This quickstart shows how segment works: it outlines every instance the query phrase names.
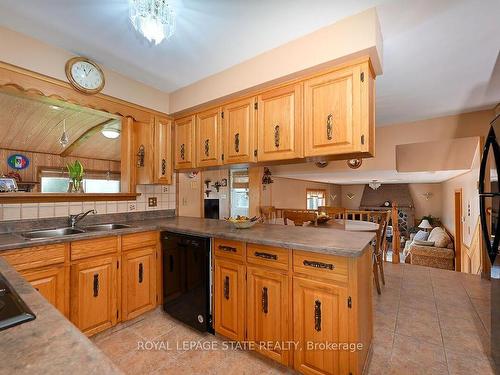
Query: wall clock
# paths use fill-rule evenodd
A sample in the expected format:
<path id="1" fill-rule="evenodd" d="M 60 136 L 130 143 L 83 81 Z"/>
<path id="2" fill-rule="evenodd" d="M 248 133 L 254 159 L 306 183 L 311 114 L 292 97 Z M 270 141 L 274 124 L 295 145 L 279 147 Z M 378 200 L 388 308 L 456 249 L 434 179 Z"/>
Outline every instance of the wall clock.
<path id="1" fill-rule="evenodd" d="M 71 85 L 80 92 L 87 94 L 95 94 L 99 92 L 103 89 L 105 82 L 104 74 L 100 67 L 93 61 L 83 57 L 76 57 L 67 61 L 65 68 L 66 75 Z"/>

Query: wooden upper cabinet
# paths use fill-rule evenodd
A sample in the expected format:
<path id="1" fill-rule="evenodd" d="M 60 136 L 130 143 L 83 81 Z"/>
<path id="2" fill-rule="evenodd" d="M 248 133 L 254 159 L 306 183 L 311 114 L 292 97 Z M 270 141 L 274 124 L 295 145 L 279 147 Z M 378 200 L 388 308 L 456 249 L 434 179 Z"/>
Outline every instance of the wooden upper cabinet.
<path id="1" fill-rule="evenodd" d="M 373 130 L 374 122 L 369 110 L 369 99 L 373 84 L 370 71 L 367 63 L 339 70 L 307 80 L 304 87 L 305 94 L 305 129 L 304 133 L 305 147 L 305 156 L 346 155 L 366 152 L 373 153 Z"/>
<path id="2" fill-rule="evenodd" d="M 174 148 L 174 157 L 175 169 L 187 169 L 195 167 L 195 152 L 194 148 L 195 136 L 195 116 L 190 116 L 174 121 L 174 128 L 175 137 Z"/>
<path id="3" fill-rule="evenodd" d="M 303 147 L 302 100 L 302 83 L 282 87 L 269 91 L 263 93 L 258 96 L 258 161 L 266 161 L 299 158 L 303 156 L 302 145 Z"/>
<path id="4" fill-rule="evenodd" d="M 255 155 L 257 139 L 255 121 L 255 105 L 256 99 L 252 97 L 248 99 L 243 100 L 226 105 L 222 110 L 223 116 L 223 124 L 224 164 L 237 163 L 254 162 L 256 159 Z"/>
<path id="5" fill-rule="evenodd" d="M 140 122 L 134 122 L 134 149 L 136 176 L 136 184 L 153 184 L 153 171 L 154 167 L 153 163 L 154 157 L 153 155 L 154 151 L 154 120 L 152 117 L 151 122 L 146 123 Z"/>
<path id="6" fill-rule="evenodd" d="M 154 134 L 154 182 L 158 184 L 171 184 L 172 180 L 172 168 L 173 164 L 172 157 L 172 148 L 171 121 L 164 118 L 155 117 Z"/>
<path id="7" fill-rule="evenodd" d="M 197 167 L 205 167 L 214 166 L 222 164 L 222 153 L 221 140 L 222 136 L 221 129 L 221 112 L 219 107 L 214 109 L 199 113 L 196 116 L 196 163 Z"/>

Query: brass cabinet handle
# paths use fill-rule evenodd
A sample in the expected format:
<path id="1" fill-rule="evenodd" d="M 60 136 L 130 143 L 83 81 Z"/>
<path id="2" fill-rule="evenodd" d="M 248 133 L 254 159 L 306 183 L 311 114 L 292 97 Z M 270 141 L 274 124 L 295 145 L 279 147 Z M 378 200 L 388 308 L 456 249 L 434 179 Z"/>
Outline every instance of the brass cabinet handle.
<path id="1" fill-rule="evenodd" d="M 219 250 L 229 252 L 237 252 L 237 249 L 234 247 L 222 245 L 220 245 L 218 246 Z"/>
<path id="2" fill-rule="evenodd" d="M 205 156 L 209 157 L 209 147 L 210 149 L 209 143 L 209 139 L 206 139 L 204 145 L 204 150 Z"/>
<path id="3" fill-rule="evenodd" d="M 280 129 L 279 125 L 276 125 L 274 129 L 274 139 L 275 147 L 278 148 L 279 148 L 280 144 Z"/>
<path id="4" fill-rule="evenodd" d="M 239 133 L 235 133 L 234 138 L 234 148 L 236 153 L 239 153 L 240 140 L 239 139 Z"/>
<path id="5" fill-rule="evenodd" d="M 321 331 L 321 303 L 318 299 L 317 301 L 316 299 L 314 309 L 315 328 L 316 331 Z"/>
<path id="6" fill-rule="evenodd" d="M 229 278 L 227 275 L 224 280 L 224 298 L 227 300 L 229 300 L 230 295 L 229 294 L 230 292 L 229 287 L 230 289 L 229 282 Z"/>
<path id="7" fill-rule="evenodd" d="M 185 144 L 181 144 L 180 149 L 180 158 L 183 160 L 185 160 Z"/>
<path id="8" fill-rule="evenodd" d="M 93 295 L 94 297 L 98 297 L 99 293 L 99 275 L 97 272 L 93 277 Z"/>
<path id="9" fill-rule="evenodd" d="M 267 314 L 268 312 L 268 291 L 267 287 L 263 287 L 262 292 L 262 310 L 264 314 Z"/>
<path id="10" fill-rule="evenodd" d="M 312 267 L 317 268 L 324 269 L 328 269 L 332 270 L 336 267 L 332 264 L 331 264 L 320 262 L 304 260 L 303 263 L 304 266 Z"/>
<path id="11" fill-rule="evenodd" d="M 166 159 L 162 159 L 161 166 L 161 171 L 162 175 L 165 175 L 166 173 Z"/>
<path id="12" fill-rule="evenodd" d="M 139 283 L 142 283 L 143 281 L 143 275 L 144 271 L 143 268 L 143 264 L 141 263 L 139 263 L 138 280 Z"/>
<path id="13" fill-rule="evenodd" d="M 330 113 L 327 117 L 326 130 L 327 134 L 327 138 L 328 140 L 332 140 L 333 138 L 333 114 Z"/>
<path id="14" fill-rule="evenodd" d="M 273 254 L 271 254 L 263 252 L 256 252 L 253 254 L 257 257 L 270 260 L 276 260 L 278 259 L 277 255 Z"/>

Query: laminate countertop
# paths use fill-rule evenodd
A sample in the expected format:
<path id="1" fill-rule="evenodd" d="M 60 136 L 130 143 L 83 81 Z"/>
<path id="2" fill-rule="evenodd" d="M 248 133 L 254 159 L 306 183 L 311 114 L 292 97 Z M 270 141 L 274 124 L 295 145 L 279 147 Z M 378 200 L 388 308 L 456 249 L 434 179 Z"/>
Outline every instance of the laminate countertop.
<path id="1" fill-rule="evenodd" d="M 0 272 L 7 280 L 23 300 L 36 315 L 36 319 L 0 332 L 0 374 L 49 374 L 53 375 L 62 374 L 123 374 L 100 349 L 99 349 L 53 306 L 40 295 L 33 287 L 0 257 Z"/>
<path id="2" fill-rule="evenodd" d="M 152 219 L 120 221 L 122 223 L 130 225 L 132 227 L 104 232 L 89 232 L 61 237 L 36 240 L 27 240 L 18 233 L 8 233 L 0 234 L 0 252 L 6 250 L 30 247 L 117 235 L 121 235 L 152 230 L 164 230 L 187 234 L 220 238 L 292 249 L 302 250 L 329 255 L 333 255 L 349 257 L 357 257 L 362 255 L 374 237 L 375 233 L 361 232 L 355 233 L 337 229 L 314 227 L 301 227 L 270 224 L 257 224 L 248 229 L 235 229 L 232 225 L 221 220 L 185 217 L 153 218 Z M 82 229 L 86 229 L 83 222 Z"/>

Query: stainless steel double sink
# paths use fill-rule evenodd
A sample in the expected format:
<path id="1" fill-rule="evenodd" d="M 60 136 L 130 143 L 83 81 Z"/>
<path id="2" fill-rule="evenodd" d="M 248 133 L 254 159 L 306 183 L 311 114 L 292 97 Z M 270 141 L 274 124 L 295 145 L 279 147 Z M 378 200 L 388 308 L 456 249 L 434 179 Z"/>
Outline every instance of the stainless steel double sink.
<path id="1" fill-rule="evenodd" d="M 68 227 L 52 229 L 31 231 L 29 232 L 21 233 L 21 236 L 27 239 L 38 239 L 60 237 L 88 232 L 112 231 L 119 229 L 131 228 L 130 225 L 114 223 L 108 224 L 102 224 L 92 225 L 82 228 L 74 228 Z"/>

